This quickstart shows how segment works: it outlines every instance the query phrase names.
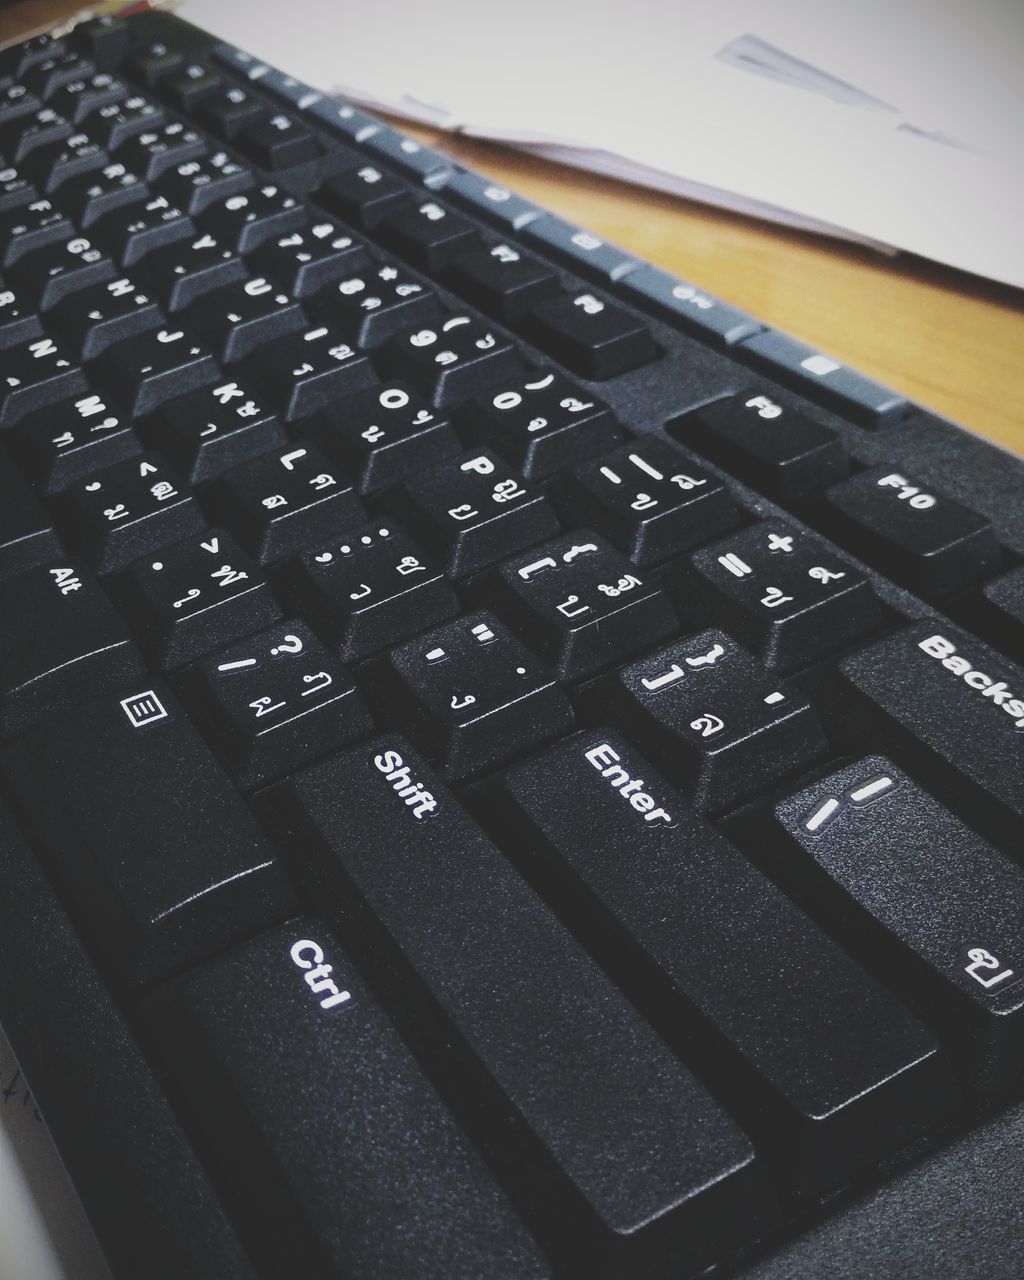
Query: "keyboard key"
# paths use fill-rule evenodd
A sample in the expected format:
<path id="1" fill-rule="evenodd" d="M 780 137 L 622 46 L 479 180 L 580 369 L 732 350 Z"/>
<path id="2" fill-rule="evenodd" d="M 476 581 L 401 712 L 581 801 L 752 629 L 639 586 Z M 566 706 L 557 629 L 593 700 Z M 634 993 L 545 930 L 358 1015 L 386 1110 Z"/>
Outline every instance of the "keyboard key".
<path id="1" fill-rule="evenodd" d="M 35 64 L 27 70 L 23 78 L 25 84 L 45 101 L 49 102 L 54 96 L 57 90 L 68 83 L 81 80 L 96 70 L 93 64 L 78 52 L 64 48 L 57 50 L 49 57 Z"/>
<path id="2" fill-rule="evenodd" d="M 150 452 L 90 475 L 88 479 L 76 481 L 62 498 L 63 521 L 68 530 L 71 543 L 87 557 L 99 573 L 109 573 L 126 565 L 136 558 L 202 528 L 202 519 L 193 495 L 161 458 Z"/>
<path id="3" fill-rule="evenodd" d="M 408 520 L 415 534 L 423 539 L 425 545 L 443 558 L 447 571 L 458 577 L 474 572 L 558 532 L 558 519 L 543 492 L 528 485 L 503 460 L 486 451 L 459 454 L 433 468 L 410 475 L 398 487 L 389 502 L 397 515 Z"/>
<path id="4" fill-rule="evenodd" d="M 179 160 L 171 166 L 162 166 L 158 187 L 173 202 L 193 216 L 200 213 L 211 204 L 252 187 L 255 180 L 251 172 L 236 162 L 224 150 L 207 153 L 205 148 L 193 158 Z"/>
<path id="5" fill-rule="evenodd" d="M 135 986 L 153 981 L 258 931 L 293 908 L 293 897 L 267 838 L 165 688 L 145 675 L 122 677 L 116 688 L 52 719 L 5 752 L 2 766 L 42 845 L 46 859 L 98 949 L 106 956 L 120 981 Z"/>
<path id="6" fill-rule="evenodd" d="M 505 390 L 476 398 L 459 410 L 458 424 L 469 441 L 495 450 L 529 479 L 544 479 L 564 467 L 619 444 L 623 435 L 605 403 L 592 398 L 559 373 L 537 371 L 526 381 L 518 379 Z"/>
<path id="7" fill-rule="evenodd" d="M 133 77 L 141 80 L 148 86 L 153 87 L 170 72 L 179 69 L 183 63 L 183 56 L 162 42 L 155 42 L 140 49 L 129 58 L 128 65 Z"/>
<path id="8" fill-rule="evenodd" d="M 300 228 L 265 243 L 255 252 L 254 261 L 287 292 L 298 298 L 307 297 L 337 280 L 350 276 L 352 272 L 370 268 L 370 260 L 364 243 L 356 240 L 334 221 L 324 219 L 307 223 Z"/>
<path id="9" fill-rule="evenodd" d="M 311 302 L 312 309 L 328 323 L 338 325 L 356 345 L 364 349 L 373 348 L 418 323 L 432 322 L 439 313 L 437 297 L 431 289 L 411 277 L 403 267 L 386 263 L 371 271 L 341 280 L 320 291 Z"/>
<path id="10" fill-rule="evenodd" d="M 376 235 L 403 258 L 422 270 L 432 273 L 439 273 L 458 256 L 480 245 L 480 237 L 475 227 L 465 218 L 433 200 L 419 202 L 407 200 L 397 205 L 384 216 Z"/>
<path id="11" fill-rule="evenodd" d="M 336 99 L 317 95 L 317 101 L 311 102 L 304 108 L 317 125 L 326 128 L 331 134 L 345 142 L 361 142 L 382 127 L 379 121 L 347 103 L 340 102 Z"/>
<path id="12" fill-rule="evenodd" d="M 262 1260 L 278 1274 L 357 1275 L 363 1280 L 383 1280 L 416 1275 L 472 1280 L 489 1273 L 496 1257 L 516 1280 L 544 1280 L 549 1270 L 476 1152 L 448 1112 L 390 1021 L 358 976 L 358 970 L 322 921 L 300 917 L 171 984 L 148 1002 L 149 1023 L 216 1152 L 259 1149 L 260 1155 L 230 1168 L 229 1178 L 253 1213 L 249 1222 Z M 255 1009 L 243 1011 L 237 993 L 258 990 L 262 995 Z M 299 1060 L 302 1088 L 281 1089 L 278 1082 L 291 1077 Z M 262 1222 L 256 1206 L 276 1206 Z M 452 1206 L 458 1206 L 459 1230 L 452 1231 Z"/>
<path id="13" fill-rule="evenodd" d="M 402 207 L 409 200 L 409 191 L 405 185 L 370 163 L 346 170 L 327 179 L 316 195 L 318 202 L 331 212 L 336 214 L 347 224 L 365 231 L 370 231 L 377 227 L 389 213 Z"/>
<path id="14" fill-rule="evenodd" d="M 444 179 L 452 170 L 452 164 L 447 158 L 416 140 L 393 129 L 382 124 L 363 140 L 367 150 L 381 156 L 392 166 L 411 178 L 430 186 L 443 184 Z"/>
<path id="15" fill-rule="evenodd" d="M 78 125 L 82 124 L 90 115 L 101 107 L 123 102 L 129 95 L 128 86 L 109 72 L 94 70 L 61 86 L 52 96 L 51 105 L 69 120 Z"/>
<path id="16" fill-rule="evenodd" d="M 804 497 L 846 476 L 848 464 L 844 446 L 837 434 L 798 411 L 752 389 L 741 394 L 714 401 L 668 425 L 667 429 L 688 447 L 696 449 L 763 492 L 783 502 Z"/>
<path id="17" fill-rule="evenodd" d="M 159 328 L 165 319 L 154 299 L 127 277 L 118 278 L 74 294 L 60 302 L 49 315 L 48 322 L 85 361 L 95 359 L 111 346 L 146 331 Z"/>
<path id="18" fill-rule="evenodd" d="M 402 477 L 460 452 L 460 443 L 445 415 L 433 409 L 423 397 L 406 384 L 394 383 L 385 387 L 371 387 L 346 397 L 343 403 L 331 405 L 302 429 L 330 454 L 337 455 L 362 494 L 385 488 Z"/>
<path id="19" fill-rule="evenodd" d="M 84 373 L 72 360 L 69 352 L 47 336 L 20 342 L 5 349 L 3 357 L 3 372 L 0 376 L 0 425 L 8 426 L 28 414 L 87 389 Z"/>
<path id="20" fill-rule="evenodd" d="M 21 259 L 24 255 L 54 242 L 68 240 L 74 233 L 74 229 L 65 215 L 47 199 L 38 199 L 29 204 L 19 206 L 0 215 L 0 266 L 8 268 Z"/>
<path id="21" fill-rule="evenodd" d="M 632 563 L 602 539 L 588 530 L 575 530 L 552 541 L 541 544 L 506 561 L 498 568 L 493 586 L 489 586 L 485 598 L 514 631 L 555 669 L 562 680 L 577 680 L 659 644 L 677 632 L 679 626 L 667 595 L 656 581 L 643 578 Z"/>
<path id="22" fill-rule="evenodd" d="M 38 148 L 29 155 L 22 165 L 23 170 L 46 196 L 51 195 L 72 178 L 92 173 L 102 169 L 107 161 L 106 152 L 85 133 L 77 133 Z"/>
<path id="23" fill-rule="evenodd" d="M 216 381 L 220 375 L 212 353 L 184 329 L 169 327 L 148 330 L 117 343 L 103 353 L 98 366 L 110 385 L 117 387 L 132 414 L 139 415 L 151 412 L 167 400 Z"/>
<path id="24" fill-rule="evenodd" d="M 205 336 L 222 362 L 241 360 L 262 344 L 273 341 L 304 327 L 305 319 L 299 304 L 263 277 L 256 276 L 217 290 L 201 299 L 191 310 L 189 319 L 198 332 Z"/>
<path id="25" fill-rule="evenodd" d="M 115 66 L 127 52 L 132 40 L 129 23 L 105 14 L 78 25 L 69 34 L 69 42 L 83 49 L 96 64 L 102 66 Z"/>
<path id="26" fill-rule="evenodd" d="M 17 164 L 38 148 L 69 137 L 73 130 L 70 122 L 50 107 L 42 107 L 30 114 L 22 114 L 15 120 L 0 124 L 0 154 L 6 156 L 11 163 Z"/>
<path id="27" fill-rule="evenodd" d="M 15 468 L 6 452 L 0 450 L 0 580 L 10 577 L 61 554 L 62 550 L 47 513 L 30 487 Z"/>
<path id="28" fill-rule="evenodd" d="M 549 213 L 527 223 L 523 231 L 523 238 L 551 256 L 583 275 L 593 278 L 606 285 L 613 283 L 637 268 L 638 263 L 623 251 L 607 243 L 597 236 Z"/>
<path id="29" fill-rule="evenodd" d="M 280 407 L 281 415 L 288 423 L 307 418 L 330 405 L 347 402 L 350 396 L 378 382 L 376 372 L 366 354 L 351 346 L 327 326 L 319 326 L 288 334 L 259 349 L 249 362 L 253 378 L 265 388 L 272 402 Z"/>
<path id="30" fill-rule="evenodd" d="M 287 437 L 274 412 L 242 382 L 228 381 L 191 392 L 162 404 L 143 431 L 147 444 L 165 456 L 190 484 L 198 484 L 216 477 L 229 468 L 287 443 Z"/>
<path id="31" fill-rule="evenodd" d="M 287 445 L 225 471 L 208 494 L 208 506 L 231 528 L 251 555 L 264 564 L 289 557 L 318 544 L 365 518 L 364 510 L 356 498 L 350 481 L 313 445 Z"/>
<path id="32" fill-rule="evenodd" d="M 521 372 L 521 362 L 510 340 L 490 330 L 472 315 L 459 314 L 446 317 L 434 327 L 421 329 L 396 335 L 381 353 L 382 364 L 390 371 L 413 382 L 440 408 L 450 408 L 504 381 L 516 378 Z"/>
<path id="33" fill-rule="evenodd" d="M 17 624 L 4 626 L 0 643 L 0 738 L 11 738 L 46 715 L 142 669 L 142 663 L 123 622 L 90 574 L 75 559 L 55 559 L 30 569 L 0 585 L 0 613 Z"/>
<path id="34" fill-rule="evenodd" d="M 239 86 L 225 84 L 222 88 L 202 98 L 197 110 L 198 118 L 218 136 L 231 142 L 246 124 L 258 117 L 266 108 L 264 102 L 254 94 Z"/>
<path id="35" fill-rule="evenodd" d="M 907 401 L 898 393 L 864 376 L 806 345 L 779 332 L 765 331 L 745 339 L 737 349 L 737 356 L 767 370 L 782 383 L 791 385 L 801 393 L 868 427 L 879 427 L 897 423 L 910 410 Z"/>
<path id="36" fill-rule="evenodd" d="M 164 112 L 157 104 L 140 94 L 135 94 L 125 100 L 118 100 L 96 109 L 84 118 L 83 126 L 108 152 L 116 149 L 133 136 L 157 127 L 164 119 Z"/>
<path id="37" fill-rule="evenodd" d="M 204 98 L 224 88 L 226 83 L 202 63 L 191 63 L 161 79 L 159 90 L 162 97 L 178 110 L 186 114 L 193 115 Z"/>
<path id="38" fill-rule="evenodd" d="M 202 222 L 215 237 L 240 253 L 247 254 L 272 237 L 285 234 L 302 226 L 307 216 L 304 208 L 296 198 L 272 184 L 265 184 L 252 191 L 237 193 L 219 200 L 207 208 L 201 216 Z"/>
<path id="39" fill-rule="evenodd" d="M 5 281 L 0 281 L 0 350 L 42 336 L 42 328 L 39 318 L 12 289 L 8 288 Z"/>
<path id="40" fill-rule="evenodd" d="M 180 675 L 179 685 L 183 698 L 236 783 L 251 790 L 371 734 L 374 728 L 370 714 L 350 675 L 303 621 L 289 620 L 254 635 L 196 663 Z"/>
<path id="41" fill-rule="evenodd" d="M 605 380 L 650 363 L 660 355 L 660 351 L 644 322 L 623 309 L 587 292 L 575 296 L 541 303 L 533 308 L 530 321 L 524 328 L 528 339 L 581 376 L 595 380 Z"/>
<path id="42" fill-rule="evenodd" d="M 801 693 L 770 679 L 763 667 L 723 631 L 710 630 L 690 635 L 602 680 L 590 696 L 598 715 L 610 714 L 644 753 L 689 793 L 699 811 L 720 810 L 735 806 L 782 777 L 808 767 L 826 752 L 826 741 L 815 709 Z"/>
<path id="43" fill-rule="evenodd" d="M 145 183 L 150 183 L 166 172 L 189 161 L 198 160 L 208 154 L 204 138 L 197 132 L 176 119 L 140 133 L 127 140 L 117 149 L 116 157 L 130 171 L 137 173 Z"/>
<path id="44" fill-rule="evenodd" d="M 484 175 L 464 170 L 447 177 L 444 184 L 445 196 L 469 209 L 473 213 L 508 234 L 517 232 L 533 220 L 541 216 L 543 211 L 532 205 L 522 197 L 489 179 Z"/>
<path id="45" fill-rule="evenodd" d="M 185 238 L 152 253 L 136 267 L 135 273 L 172 314 L 184 310 L 209 292 L 248 280 L 248 270 L 241 256 L 205 231 L 194 238 Z"/>
<path id="46" fill-rule="evenodd" d="M 167 671 L 204 655 L 277 620 L 282 615 L 263 576 L 232 538 L 219 529 L 205 530 L 139 558 L 108 582 L 108 588 L 131 626 L 151 668 Z"/>
<path id="47" fill-rule="evenodd" d="M 98 241 L 107 247 L 124 268 L 130 267 L 149 253 L 179 241 L 196 237 L 195 224 L 184 212 L 161 195 L 156 194 L 125 204 L 103 216 L 95 225 L 93 233 Z"/>
<path id="48" fill-rule="evenodd" d="M 32 203 L 40 198 L 40 193 L 28 178 L 25 173 L 12 166 L 5 166 L 0 172 L 0 213 L 5 213 Z"/>
<path id="49" fill-rule="evenodd" d="M 277 171 L 315 160 L 321 155 L 321 148 L 315 137 L 299 123 L 283 113 L 269 114 L 255 117 L 243 124 L 234 140 L 235 145 L 250 159 L 263 169 Z"/>
<path id="50" fill-rule="evenodd" d="M 575 469 L 561 481 L 557 492 L 568 523 L 590 525 L 613 541 L 638 565 L 651 564 L 719 535 L 739 523 L 740 515 L 725 485 L 668 442 L 648 436 L 623 446 Z"/>
<path id="51" fill-rule="evenodd" d="M 905 759 L 931 790 L 956 807 L 964 806 L 978 830 L 995 843 L 1011 847 L 1012 833 L 1024 820 L 1024 671 L 973 637 L 939 619 L 925 619 L 846 658 L 839 664 L 842 704 L 856 709 L 854 721 L 846 714 L 837 715 L 832 726 L 836 737 L 857 751 L 877 742 L 900 763 Z"/>
<path id="52" fill-rule="evenodd" d="M 89 393 L 58 403 L 25 418 L 9 433 L 10 448 L 24 471 L 39 492 L 47 496 L 60 492 L 74 481 L 140 452 L 141 445 L 127 418 L 110 397 Z"/>
<path id="53" fill-rule="evenodd" d="M 374 691 L 386 705 L 391 723 L 398 723 L 447 780 L 456 780 L 485 771 L 542 742 L 567 732 L 573 725 L 573 710 L 550 670 L 489 613 L 482 611 L 453 620 L 394 649 L 374 674 Z"/>
<path id="54" fill-rule="evenodd" d="M 88 229 L 105 216 L 127 205 L 135 204 L 146 196 L 146 190 L 138 176 L 119 163 L 110 163 L 99 169 L 68 180 L 60 189 L 61 205 L 68 210 L 83 229 Z"/>
<path id="55" fill-rule="evenodd" d="M 1024 871 L 996 851 L 886 759 L 878 756 L 863 760 L 790 797 L 774 810 L 772 857 L 788 880 L 813 892 L 817 908 L 850 948 L 868 949 L 885 968 L 887 981 L 921 1006 L 931 1021 L 945 1032 L 973 1086 L 982 1092 L 1001 1091 L 1020 1080 L 1024 1057 Z"/>
<path id="56" fill-rule="evenodd" d="M 577 1271 L 593 1274 L 599 1254 L 643 1246 L 643 1233 L 653 1225 L 674 1233 L 690 1259 L 722 1236 L 763 1220 L 765 1198 L 747 1141 L 475 826 L 406 742 L 389 734 L 312 769 L 273 793 L 265 812 L 284 829 L 318 901 L 347 901 L 393 941 L 380 960 L 400 959 L 403 973 L 415 973 L 416 989 L 394 992 L 421 1059 L 435 1061 L 434 1076 L 504 1170 L 520 1172 L 517 1185 L 548 1221 L 547 1238 L 566 1241 Z"/>
<path id="57" fill-rule="evenodd" d="M 925 487 L 906 476 L 881 465 L 862 472 L 829 488 L 824 497 L 837 534 L 855 550 L 863 553 L 887 575 L 903 581 L 918 591 L 931 595 L 948 594 L 992 573 L 1000 567 L 1000 552 L 996 535 L 988 520 L 931 486 Z"/>
<path id="58" fill-rule="evenodd" d="M 346 661 L 355 661 L 454 616 L 461 606 L 452 586 L 435 561 L 397 525 L 375 521 L 348 528 L 342 536 L 290 562 L 281 576 L 279 591 L 288 602 L 310 620 Z"/>
<path id="59" fill-rule="evenodd" d="M 930 1032 L 692 809 L 629 743 L 603 729 L 584 732 L 509 770 L 486 796 L 495 838 L 532 872 L 578 936 L 686 1061 L 696 1054 L 746 1128 L 770 1151 L 790 1189 L 812 1195 L 841 1184 L 944 1120 L 957 1098 L 951 1070 Z"/>
<path id="60" fill-rule="evenodd" d="M 10 270 L 10 277 L 24 301 L 39 311 L 47 311 L 65 297 L 109 280 L 117 274 L 113 261 L 86 238 L 74 235 L 63 241 L 55 241 L 21 258 Z"/>
<path id="61" fill-rule="evenodd" d="M 452 288 L 472 304 L 481 308 L 507 325 L 516 325 L 522 322 L 537 303 L 558 295 L 560 288 L 556 274 L 538 260 L 522 253 L 518 248 L 504 243 L 492 247 L 459 254 L 451 264 L 449 275 Z"/>
<path id="62" fill-rule="evenodd" d="M 674 598 L 683 620 L 695 626 L 718 620 L 754 652 L 767 668 L 789 671 L 845 646 L 882 625 L 882 612 L 866 577 L 813 536 L 779 520 L 757 523 L 703 549 L 670 571 Z"/>

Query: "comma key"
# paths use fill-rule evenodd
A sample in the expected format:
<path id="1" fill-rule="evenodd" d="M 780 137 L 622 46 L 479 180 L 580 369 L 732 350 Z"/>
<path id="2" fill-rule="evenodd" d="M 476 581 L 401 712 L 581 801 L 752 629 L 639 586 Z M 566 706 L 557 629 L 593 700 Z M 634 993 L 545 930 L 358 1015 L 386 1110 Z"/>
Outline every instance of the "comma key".
<path id="1" fill-rule="evenodd" d="M 1024 873 L 883 757 L 869 757 L 793 795 L 775 809 L 771 834 L 775 865 L 793 884 L 808 891 L 848 949 L 869 954 L 885 971 L 886 982 L 920 1006 L 935 1026 L 944 1029 L 970 1082 L 983 1092 L 1002 1091 L 1018 1083 L 1024 1070 Z"/>

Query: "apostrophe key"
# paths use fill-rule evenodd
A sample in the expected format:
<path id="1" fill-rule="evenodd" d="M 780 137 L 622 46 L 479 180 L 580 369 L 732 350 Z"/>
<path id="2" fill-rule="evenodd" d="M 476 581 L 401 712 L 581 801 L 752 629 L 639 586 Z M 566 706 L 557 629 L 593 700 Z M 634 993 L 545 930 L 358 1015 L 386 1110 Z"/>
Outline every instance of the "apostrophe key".
<path id="1" fill-rule="evenodd" d="M 371 678 L 390 716 L 412 738 L 447 779 L 458 779 L 487 770 L 546 740 L 570 730 L 573 722 L 573 712 L 552 671 L 489 613 L 482 611 L 453 620 L 391 651 Z"/>
<path id="2" fill-rule="evenodd" d="M 388 1280 L 411 1275 L 473 1280 L 490 1272 L 496 1257 L 516 1280 L 547 1280 L 548 1266 L 480 1157 L 447 1110 L 337 939 L 320 920 L 300 916 L 159 990 L 148 1002 L 149 1024 L 215 1155 L 242 1148 L 259 1152 L 238 1169 L 227 1163 L 225 1173 L 252 1212 L 250 1226 L 269 1275 L 357 1275 L 363 1280 Z M 237 992 L 259 990 L 262 998 L 250 1011 L 238 1004 Z M 302 1062 L 302 1087 L 281 1089 L 281 1082 L 292 1079 L 297 1059 Z M 449 1213 L 458 1204 L 462 1228 L 452 1233 Z M 312 1109 L 319 1119 L 315 1131 L 305 1122 Z M 369 1219 L 380 1224 L 380 1231 L 365 1229 Z M 272 1215 L 256 1206 L 274 1205 Z"/>
<path id="3" fill-rule="evenodd" d="M 495 572 L 493 584 L 480 591 L 508 625 L 556 669 L 561 679 L 578 680 L 645 650 L 652 649 L 678 631 L 679 625 L 665 591 L 598 535 L 586 530 L 576 530 L 553 541 L 543 543 L 504 562 Z"/>
<path id="4" fill-rule="evenodd" d="M 50 560 L 0 584 L 0 616 L 18 621 L 3 628 L 0 638 L 0 737 L 10 738 L 47 714 L 121 677 L 143 669 L 140 655 L 130 641 L 127 628 L 99 586 L 78 560 L 70 558 Z"/>
<path id="5" fill-rule="evenodd" d="M 132 987 L 148 983 L 257 932 L 293 910 L 293 896 L 270 843 L 166 688 L 141 674 L 49 720 L 5 751 L 0 766 L 33 826 L 51 870 L 66 892 L 94 945 L 106 956 L 119 982 Z"/>
<path id="6" fill-rule="evenodd" d="M 348 672 L 303 621 L 290 620 L 248 637 L 189 667 L 179 677 L 180 693 L 233 779 L 246 789 L 259 786 L 371 734 L 374 725 L 365 703 Z"/>
<path id="7" fill-rule="evenodd" d="M 841 1184 L 944 1119 L 958 1100 L 951 1070 L 931 1032 L 694 811 L 629 742 L 603 728 L 580 733 L 506 772 L 479 804 L 497 842 L 533 876 L 568 925 L 685 1059 L 704 1045 L 703 1067 L 755 1137 L 763 1142 L 791 1190 L 812 1195 Z"/>
<path id="8" fill-rule="evenodd" d="M 808 891 L 821 918 L 851 950 L 871 958 L 889 984 L 922 1006 L 934 1025 L 944 1030 L 973 1087 L 986 1092 L 1003 1090 L 1018 1080 L 1024 1067 L 1024 869 L 1001 855 L 884 757 L 867 758 L 800 791 L 776 807 L 770 837 L 772 866 L 790 884 Z"/>
<path id="9" fill-rule="evenodd" d="M 577 467 L 560 479 L 556 490 L 569 522 L 591 525 L 617 545 L 638 565 L 652 564 L 702 542 L 706 542 L 738 524 L 741 517 L 725 485 L 668 442 L 645 437 Z"/>
<path id="10" fill-rule="evenodd" d="M 341 537 L 307 552 L 285 566 L 280 576 L 279 591 L 288 602 L 313 621 L 319 632 L 335 646 L 343 659 L 354 661 L 393 644 L 453 616 L 460 609 L 457 595 L 437 563 L 393 521 L 377 521 L 348 528 Z"/>
<path id="11" fill-rule="evenodd" d="M 240 464 L 223 473 L 209 492 L 207 503 L 216 518 L 226 520 L 250 553 L 263 564 L 295 555 L 366 517 L 364 511 L 355 495 L 350 481 L 312 444 L 286 446 Z"/>
<path id="12" fill-rule="evenodd" d="M 494 450 L 530 479 L 545 479 L 562 468 L 617 445 L 622 439 L 622 432 L 605 403 L 593 398 L 558 372 L 539 370 L 525 379 L 520 379 L 493 394 L 489 392 L 469 402 L 458 411 L 458 425 L 468 440 Z"/>
<path id="13" fill-rule="evenodd" d="M 726 1235 L 764 1223 L 769 1206 L 748 1141 L 456 803 L 428 766 L 399 736 L 387 734 L 306 772 L 268 793 L 263 813 L 279 825 L 316 900 L 345 906 L 347 936 L 366 932 L 372 938 L 378 976 L 397 971 L 402 981 L 389 984 L 397 1017 L 444 1094 L 546 1225 L 545 1236 L 560 1245 L 568 1270 L 598 1275 L 613 1260 L 623 1275 L 651 1235 L 671 1239 L 691 1267 Z"/>
<path id="14" fill-rule="evenodd" d="M 118 570 L 137 557 L 202 528 L 202 517 L 193 495 L 164 460 L 154 453 L 144 453 L 74 482 L 60 498 L 60 519 L 71 539 L 100 574 Z"/>
<path id="15" fill-rule="evenodd" d="M 558 522 L 551 504 L 539 489 L 526 485 L 520 476 L 502 459 L 486 451 L 459 454 L 433 468 L 408 476 L 389 500 L 396 514 L 406 519 L 428 547 L 443 557 L 448 571 L 457 576 L 471 573 L 557 532 Z"/>
<path id="16" fill-rule="evenodd" d="M 812 535 L 775 519 L 744 528 L 680 561 L 668 575 L 680 616 L 694 627 L 716 619 L 755 652 L 767 667 L 788 671 L 850 644 L 881 625 L 882 612 L 865 575 Z"/>
<path id="17" fill-rule="evenodd" d="M 804 695 L 771 679 L 763 667 L 723 631 L 707 631 L 690 635 L 603 679 L 592 693 L 594 712 L 602 721 L 607 713 L 622 725 L 641 750 L 689 792 L 700 811 L 717 810 L 739 802 L 781 778 L 809 766 L 826 753 L 827 745 L 816 711 Z"/>
<path id="18" fill-rule="evenodd" d="M 262 573 L 224 531 L 211 528 L 139 558 L 109 580 L 106 589 L 119 604 L 153 670 L 170 670 L 269 624 L 282 615 Z"/>

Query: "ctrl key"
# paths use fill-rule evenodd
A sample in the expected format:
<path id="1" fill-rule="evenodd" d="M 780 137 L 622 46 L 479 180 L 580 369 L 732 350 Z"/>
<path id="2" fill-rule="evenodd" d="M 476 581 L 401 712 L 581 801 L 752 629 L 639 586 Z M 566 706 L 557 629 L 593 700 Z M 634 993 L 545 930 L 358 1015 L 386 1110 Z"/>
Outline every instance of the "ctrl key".
<path id="1" fill-rule="evenodd" d="M 387 1018 L 360 980 L 348 956 L 320 920 L 300 917 L 154 992 L 144 1006 L 150 1029 L 195 1118 L 212 1166 L 235 1191 L 252 1251 L 275 1278 L 353 1276 L 371 1280 L 410 1276 L 468 1280 L 481 1276 L 531 1280 L 549 1275 L 543 1256 Z M 219 1171 L 213 1163 L 225 1152 L 231 1154 Z"/>

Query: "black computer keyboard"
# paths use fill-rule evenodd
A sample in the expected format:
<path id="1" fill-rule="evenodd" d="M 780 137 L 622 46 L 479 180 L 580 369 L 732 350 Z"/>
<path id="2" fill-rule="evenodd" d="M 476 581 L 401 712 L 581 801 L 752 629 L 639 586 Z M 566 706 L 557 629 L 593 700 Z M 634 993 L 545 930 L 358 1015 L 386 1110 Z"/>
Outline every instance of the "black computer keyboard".
<path id="1" fill-rule="evenodd" d="M 0 55 L 0 615 L 1 811 L 0 1016 L 119 1280 L 685 1278 L 689 1276 L 1018 1277 L 1024 1218 L 1024 464 L 838 363 L 167 14 L 146 14 L 31 40 Z"/>

